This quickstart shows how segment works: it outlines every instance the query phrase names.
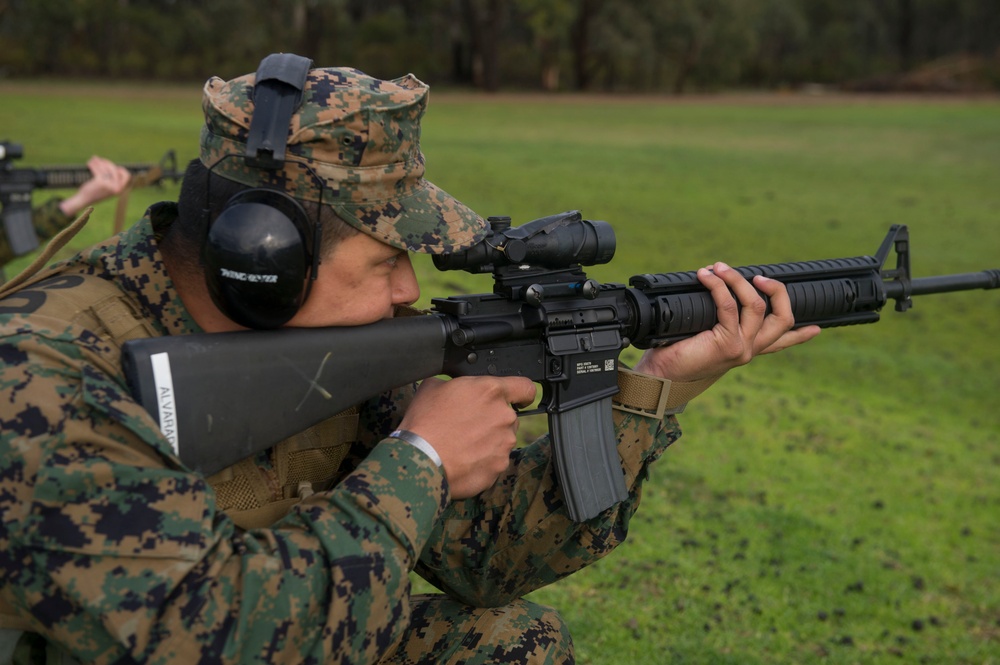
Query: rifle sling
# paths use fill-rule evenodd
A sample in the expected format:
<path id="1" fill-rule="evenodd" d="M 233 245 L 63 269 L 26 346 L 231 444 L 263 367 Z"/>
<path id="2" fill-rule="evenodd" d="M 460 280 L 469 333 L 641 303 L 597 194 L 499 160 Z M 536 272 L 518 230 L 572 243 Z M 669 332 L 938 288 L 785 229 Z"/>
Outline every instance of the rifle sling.
<path id="1" fill-rule="evenodd" d="M 53 237 L 31 263 L 10 280 L 0 285 L 0 299 L 22 286 L 51 260 L 53 256 L 67 244 L 83 227 L 89 219 L 90 215 L 93 211 L 93 207 L 88 207 L 81 213 L 79 217 Z"/>

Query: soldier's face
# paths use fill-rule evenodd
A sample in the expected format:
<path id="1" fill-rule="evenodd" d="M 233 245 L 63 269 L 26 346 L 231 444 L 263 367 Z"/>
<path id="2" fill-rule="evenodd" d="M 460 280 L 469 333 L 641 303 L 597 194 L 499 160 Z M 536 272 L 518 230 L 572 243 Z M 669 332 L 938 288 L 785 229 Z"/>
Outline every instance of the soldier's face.
<path id="1" fill-rule="evenodd" d="M 413 304 L 419 297 L 420 293 L 415 274 L 407 253 L 389 246 L 362 232 L 339 242 L 331 253 L 323 259 L 308 299 L 299 311 L 286 325 L 292 327 L 309 327 L 361 325 L 392 317 L 394 305 Z"/>

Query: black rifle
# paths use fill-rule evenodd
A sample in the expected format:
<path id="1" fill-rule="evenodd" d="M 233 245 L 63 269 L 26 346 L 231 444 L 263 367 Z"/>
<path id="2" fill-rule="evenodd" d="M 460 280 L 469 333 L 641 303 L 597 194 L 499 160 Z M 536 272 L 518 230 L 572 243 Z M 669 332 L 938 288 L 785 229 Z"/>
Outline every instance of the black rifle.
<path id="1" fill-rule="evenodd" d="M 23 147 L 19 144 L 3 140 L 0 144 L 0 216 L 3 222 L 3 228 L 13 255 L 18 256 L 33 251 L 40 243 L 32 221 L 32 192 L 36 189 L 67 189 L 80 187 L 94 176 L 87 166 L 44 166 L 14 169 L 13 160 L 23 158 Z M 158 184 L 164 180 L 180 181 L 184 173 L 177 171 L 176 154 L 171 150 L 166 153 L 158 164 L 127 164 L 122 166 L 138 178 L 133 182 L 132 187 Z"/>
<path id="2" fill-rule="evenodd" d="M 438 269 L 493 273 L 494 293 L 434 298 L 432 315 L 390 319 L 364 326 L 189 335 L 130 341 L 124 345 L 123 366 L 134 396 L 154 418 L 186 464 L 209 475 L 374 395 L 433 375 L 525 376 L 543 385 L 541 403 L 529 413 L 547 412 L 559 480 L 572 519 L 586 520 L 627 496 L 615 445 L 610 398 L 617 393 L 618 355 L 628 345 L 645 348 L 667 345 L 711 328 L 717 323 L 715 302 L 693 272 L 635 275 L 627 286 L 588 279 L 580 266 L 610 262 L 615 250 L 615 234 L 608 223 L 585 220 L 574 210 L 511 228 L 509 218 L 490 218 L 491 230 L 486 239 L 469 250 L 433 258 Z M 894 225 L 874 256 L 736 268 L 747 278 L 760 274 L 786 283 L 797 327 L 815 324 L 828 327 L 875 322 L 888 299 L 895 299 L 898 312 L 907 310 L 914 295 L 1000 286 L 1000 269 L 967 274 L 911 279 L 907 227 Z M 894 249 L 898 259 L 894 269 L 882 268 Z"/>

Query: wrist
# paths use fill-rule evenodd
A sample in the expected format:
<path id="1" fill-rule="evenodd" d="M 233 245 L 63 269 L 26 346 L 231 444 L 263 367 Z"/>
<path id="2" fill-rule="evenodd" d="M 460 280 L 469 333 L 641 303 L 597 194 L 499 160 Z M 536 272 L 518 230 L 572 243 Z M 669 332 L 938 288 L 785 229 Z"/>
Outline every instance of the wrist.
<path id="1" fill-rule="evenodd" d="M 59 204 L 59 210 L 68 217 L 74 217 L 81 211 L 89 205 L 89 201 L 85 199 L 78 193 L 76 193 L 67 198 L 63 199 Z"/>
<path id="2" fill-rule="evenodd" d="M 58 205 L 59 211 L 67 217 L 72 217 L 75 213 L 77 209 L 77 205 L 71 197 L 60 201 Z"/>
<path id="3" fill-rule="evenodd" d="M 409 430 L 397 429 L 388 436 L 404 442 L 416 448 L 425 454 L 435 463 L 437 467 L 441 468 L 443 464 L 441 459 L 435 448 L 425 439 L 417 434 Z"/>
<path id="4" fill-rule="evenodd" d="M 647 350 L 636 364 L 633 371 L 658 377 L 676 383 L 692 383 L 715 382 L 729 370 L 716 367 L 712 368 L 703 367 L 699 368 L 691 367 L 687 359 L 671 355 L 669 348 Z"/>

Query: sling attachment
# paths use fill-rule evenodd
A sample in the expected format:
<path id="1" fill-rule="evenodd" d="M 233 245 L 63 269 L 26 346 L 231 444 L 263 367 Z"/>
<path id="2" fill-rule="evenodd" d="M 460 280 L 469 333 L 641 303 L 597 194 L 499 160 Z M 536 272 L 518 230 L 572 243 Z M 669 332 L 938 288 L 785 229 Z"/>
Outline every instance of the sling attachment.
<path id="1" fill-rule="evenodd" d="M 720 377 L 713 377 L 690 382 L 673 381 L 633 371 L 620 365 L 618 373 L 619 393 L 612 398 L 612 407 L 621 411 L 661 419 L 667 415 L 673 415 L 683 412 L 688 402 L 715 383 Z"/>

